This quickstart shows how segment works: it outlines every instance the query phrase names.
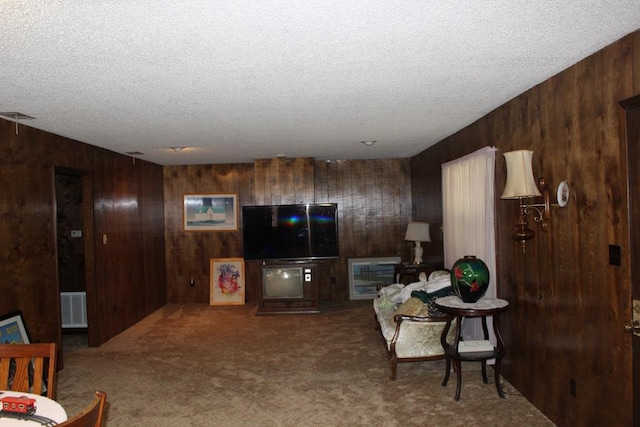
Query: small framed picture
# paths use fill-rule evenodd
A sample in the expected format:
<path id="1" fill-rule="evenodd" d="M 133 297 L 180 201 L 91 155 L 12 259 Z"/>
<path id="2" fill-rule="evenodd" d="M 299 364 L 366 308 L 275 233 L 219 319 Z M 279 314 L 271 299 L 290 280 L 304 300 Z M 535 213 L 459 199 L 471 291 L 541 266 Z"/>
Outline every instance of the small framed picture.
<path id="1" fill-rule="evenodd" d="M 30 344 L 30 338 L 22 316 L 22 312 L 18 311 L 1 316 L 0 317 L 0 344 Z"/>
<path id="2" fill-rule="evenodd" d="M 396 264 L 400 263 L 400 257 L 379 257 L 375 258 L 348 258 L 349 285 L 349 295 L 351 300 L 370 299 L 374 299 L 377 295 L 379 285 L 390 284 L 395 283 L 394 273 Z"/>
<path id="3" fill-rule="evenodd" d="M 238 209 L 237 194 L 230 193 L 224 194 L 185 194 L 183 203 L 184 213 L 183 218 L 185 231 L 238 231 Z"/>
<path id="4" fill-rule="evenodd" d="M 241 305 L 245 303 L 245 283 L 244 258 L 214 258 L 210 260 L 210 305 Z"/>

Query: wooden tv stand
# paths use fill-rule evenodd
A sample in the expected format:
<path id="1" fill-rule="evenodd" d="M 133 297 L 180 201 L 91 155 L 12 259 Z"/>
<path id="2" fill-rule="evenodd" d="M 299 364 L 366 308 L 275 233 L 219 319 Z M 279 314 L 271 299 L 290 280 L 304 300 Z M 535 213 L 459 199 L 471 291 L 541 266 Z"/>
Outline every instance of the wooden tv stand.
<path id="1" fill-rule="evenodd" d="M 293 262 L 281 262 L 265 263 L 261 266 L 260 271 L 261 282 L 258 288 L 258 305 L 256 315 L 281 314 L 320 314 L 318 298 L 317 279 L 317 264 L 313 263 L 292 261 Z M 289 268 L 302 268 L 302 291 L 299 295 L 288 297 L 275 297 L 267 295 L 264 282 L 265 272 L 271 269 L 276 270 L 285 270 Z"/>

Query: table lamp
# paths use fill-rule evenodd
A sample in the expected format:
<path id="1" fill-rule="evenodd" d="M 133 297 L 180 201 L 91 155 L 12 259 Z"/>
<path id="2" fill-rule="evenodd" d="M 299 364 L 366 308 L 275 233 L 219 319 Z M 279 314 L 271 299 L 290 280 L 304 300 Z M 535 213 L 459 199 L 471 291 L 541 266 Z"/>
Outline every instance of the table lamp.
<path id="1" fill-rule="evenodd" d="M 423 248 L 421 246 L 421 242 L 430 242 L 430 227 L 429 223 L 421 222 L 410 222 L 407 227 L 405 238 L 405 240 L 415 242 L 414 251 L 414 264 L 418 265 L 422 263 Z"/>

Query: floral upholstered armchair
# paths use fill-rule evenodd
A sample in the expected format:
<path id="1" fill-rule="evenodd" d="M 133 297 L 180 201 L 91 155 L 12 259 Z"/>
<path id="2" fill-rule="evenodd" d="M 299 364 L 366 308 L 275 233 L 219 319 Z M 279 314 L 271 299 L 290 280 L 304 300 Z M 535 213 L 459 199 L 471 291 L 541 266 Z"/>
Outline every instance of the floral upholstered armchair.
<path id="1" fill-rule="evenodd" d="M 437 298 L 454 294 L 449 279 L 448 272 L 444 271 L 439 274 L 431 274 L 428 281 L 424 280 L 405 286 L 397 283 L 380 289 L 378 298 L 373 300 L 373 307 L 378 326 L 383 336 L 391 365 L 391 380 L 395 380 L 397 373 L 397 365 L 401 362 L 425 361 L 445 358 L 444 351 L 440 339 L 446 323 L 446 317 L 436 309 L 433 303 Z M 456 327 L 451 327 L 447 337 L 448 342 L 454 342 Z"/>

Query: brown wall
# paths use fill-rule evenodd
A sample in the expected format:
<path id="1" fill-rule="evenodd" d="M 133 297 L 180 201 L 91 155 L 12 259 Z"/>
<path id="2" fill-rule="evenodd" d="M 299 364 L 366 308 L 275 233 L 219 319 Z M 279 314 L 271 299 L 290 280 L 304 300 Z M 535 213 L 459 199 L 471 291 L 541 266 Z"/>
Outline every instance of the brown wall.
<path id="1" fill-rule="evenodd" d="M 607 425 L 614 419 L 617 425 L 632 425 L 631 335 L 623 333 L 623 325 L 631 319 L 628 253 L 629 248 L 627 211 L 623 112 L 618 102 L 640 92 L 640 32 L 636 32 L 526 92 L 469 126 L 412 159 L 413 213 L 437 218 L 441 211 L 439 172 L 441 164 L 484 146 L 496 146 L 496 194 L 501 195 L 506 179 L 506 169 L 502 153 L 518 149 L 534 150 L 534 175 L 546 178 L 551 185 L 553 198 L 558 182 L 566 179 L 571 187 L 571 200 L 565 209 L 554 208 L 550 231 L 537 234 L 527 247 L 526 255 L 522 254 L 517 243 L 510 240 L 516 213 L 516 202 L 497 199 L 498 295 L 510 301 L 509 311 L 500 320 L 504 337 L 508 347 L 502 373 L 510 382 L 558 425 Z M 608 261 L 608 244 L 621 245 L 623 255 L 622 267 L 609 266 Z M 569 391 L 572 378 L 577 386 L 574 398 Z"/>
<path id="2" fill-rule="evenodd" d="M 214 257 L 242 257 L 242 233 L 240 228 L 237 232 L 185 232 L 182 225 L 183 195 L 193 193 L 238 193 L 239 205 L 337 202 L 338 206 L 340 249 L 340 259 L 320 262 L 318 283 L 320 300 L 348 300 L 347 260 L 351 257 L 394 256 L 400 254 L 406 260 L 409 255 L 409 246 L 403 239 L 406 225 L 410 218 L 411 205 L 409 159 L 344 161 L 316 161 L 306 158 L 292 159 L 260 159 L 251 164 L 229 165 L 169 166 L 164 169 L 166 255 L 168 294 L 169 302 L 209 302 L 209 260 Z M 247 280 L 245 297 L 248 302 L 256 302 L 259 279 L 259 262 L 247 262 L 245 266 Z M 196 287 L 188 286 L 191 276 L 196 280 Z"/>
<path id="3" fill-rule="evenodd" d="M 164 248 L 162 167 L 142 161 L 133 162 L 131 158 L 21 125 L 17 134 L 14 123 L 0 119 L 0 214 L 0 313 L 22 310 L 33 341 L 61 343 L 58 284 L 56 270 L 56 242 L 54 180 L 56 166 L 85 171 L 92 186 L 94 215 L 87 223 L 94 226 L 94 231 L 84 229 L 85 238 L 95 237 L 94 252 L 86 255 L 91 277 L 87 290 L 90 329 L 89 344 L 98 345 L 164 305 L 166 301 Z M 107 234 L 108 244 L 102 245 L 102 234 Z"/>

